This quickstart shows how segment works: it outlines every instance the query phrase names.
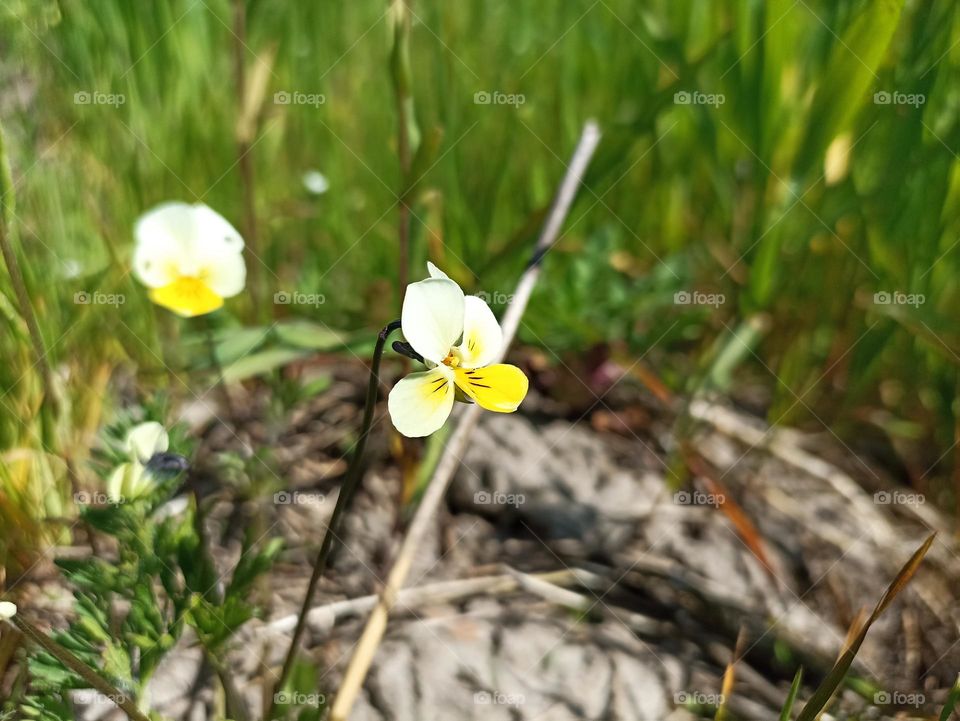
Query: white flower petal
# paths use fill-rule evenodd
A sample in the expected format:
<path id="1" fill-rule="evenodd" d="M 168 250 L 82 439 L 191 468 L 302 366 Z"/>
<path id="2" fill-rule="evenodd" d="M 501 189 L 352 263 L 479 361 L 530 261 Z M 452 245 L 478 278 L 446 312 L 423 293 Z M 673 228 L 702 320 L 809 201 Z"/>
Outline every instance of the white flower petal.
<path id="1" fill-rule="evenodd" d="M 159 205 L 146 213 L 137 221 L 134 232 L 136 243 L 133 261 L 135 275 L 144 285 L 153 288 L 169 285 L 182 276 L 198 277 L 227 255 L 241 253 L 244 244 L 241 236 L 232 225 L 216 212 L 204 204 L 190 205 L 179 201 Z"/>
<path id="2" fill-rule="evenodd" d="M 126 447 L 133 460 L 144 465 L 154 454 L 167 451 L 169 444 L 169 436 L 161 424 L 152 421 L 139 424 L 130 430 L 126 438 Z"/>
<path id="3" fill-rule="evenodd" d="M 428 260 L 427 265 L 429 276 L 432 278 L 436 278 L 449 279 L 449 276 L 438 268 L 436 265 L 429 261 Z"/>
<path id="4" fill-rule="evenodd" d="M 456 283 L 448 279 L 432 278 L 408 285 L 403 303 L 401 318 L 403 334 L 414 350 L 426 359 L 435 363 L 441 363 L 462 333 L 464 317 L 464 294 Z"/>
<path id="5" fill-rule="evenodd" d="M 210 258 L 203 261 L 204 271 L 204 277 L 210 289 L 222 298 L 228 298 L 239 294 L 244 288 L 246 276 L 246 268 L 242 253 L 228 251 L 214 258 L 212 253 Z"/>
<path id="6" fill-rule="evenodd" d="M 410 374 L 398 382 L 391 391 L 388 400 L 388 407 L 392 422 L 399 432 L 408 437 L 423 437 L 431 434 L 440 428 L 450 415 L 455 396 L 452 370 L 442 366 L 429 371 Z"/>
<path id="7" fill-rule="evenodd" d="M 244 242 L 239 232 L 221 215 L 204 204 L 197 204 L 193 206 L 194 228 L 194 242 L 202 246 L 221 244 L 234 253 L 239 253 L 243 250 Z"/>
<path id="8" fill-rule="evenodd" d="M 6 601 L 0 601 L 0 620 L 10 620 L 16 615 L 18 610 L 16 605 L 14 603 Z"/>
<path id="9" fill-rule="evenodd" d="M 316 170 L 309 170 L 303 174 L 302 181 L 308 192 L 318 195 L 326 193 L 330 188 L 329 180 L 320 172 Z"/>
<path id="10" fill-rule="evenodd" d="M 461 356 L 461 365 L 466 368 L 479 368 L 498 361 L 503 347 L 503 337 L 502 330 L 491 309 L 484 300 L 476 296 L 466 296 L 465 301 L 465 309 L 463 339 L 459 348 Z"/>
<path id="11" fill-rule="evenodd" d="M 154 483 L 154 475 L 148 471 L 147 466 L 136 464 L 131 466 L 124 480 L 124 486 L 121 500 L 125 502 L 136 499 L 143 495 L 151 489 Z"/>
<path id="12" fill-rule="evenodd" d="M 125 481 L 132 467 L 131 463 L 124 463 L 115 468 L 108 479 L 106 487 L 107 495 L 111 502 L 116 503 L 120 503 L 124 502 Z"/>
<path id="13" fill-rule="evenodd" d="M 152 288 L 160 287 L 175 281 L 180 272 L 180 266 L 190 251 L 193 237 L 193 206 L 180 202 L 170 202 L 157 206 L 140 217 L 135 225 L 134 234 L 136 242 L 133 259 L 134 274 L 143 284 Z"/>

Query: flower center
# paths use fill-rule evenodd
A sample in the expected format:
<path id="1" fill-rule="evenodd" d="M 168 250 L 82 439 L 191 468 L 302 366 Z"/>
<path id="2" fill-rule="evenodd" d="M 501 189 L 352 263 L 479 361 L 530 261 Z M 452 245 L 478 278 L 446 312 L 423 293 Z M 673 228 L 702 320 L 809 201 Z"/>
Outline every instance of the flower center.
<path id="1" fill-rule="evenodd" d="M 210 288 L 206 281 L 207 273 L 202 272 L 195 276 L 182 275 L 168 285 L 152 289 L 149 295 L 154 302 L 175 312 L 185 317 L 189 317 L 208 313 L 219 308 L 223 305 L 223 299 Z"/>
<path id="2" fill-rule="evenodd" d="M 457 368 L 462 363 L 462 355 L 458 348 L 451 348 L 448 354 L 442 362 L 445 365 L 452 368 Z"/>

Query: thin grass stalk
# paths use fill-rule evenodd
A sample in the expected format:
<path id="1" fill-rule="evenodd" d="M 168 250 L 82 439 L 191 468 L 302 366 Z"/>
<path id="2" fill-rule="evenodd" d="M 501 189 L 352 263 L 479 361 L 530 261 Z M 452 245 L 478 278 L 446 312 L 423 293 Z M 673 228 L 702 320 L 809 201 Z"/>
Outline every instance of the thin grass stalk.
<path id="1" fill-rule="evenodd" d="M 393 42 L 390 63 L 391 78 L 394 91 L 397 120 L 397 148 L 400 171 L 400 191 L 398 201 L 398 291 L 401 297 L 409 281 L 409 257 L 410 251 L 411 217 L 409 190 L 411 183 L 412 156 L 418 142 L 418 135 L 412 91 L 412 74 L 410 60 L 411 0 L 390 0 L 389 12 L 393 28 Z"/>
<path id="2" fill-rule="evenodd" d="M 255 183 L 255 173 L 251 151 L 251 138 L 238 132 L 236 140 L 238 164 L 242 193 L 243 215 L 243 237 L 254 262 L 248 263 L 249 285 L 254 308 L 255 317 L 262 320 L 266 317 L 266 308 L 260 257 L 261 251 L 258 241 L 255 201 L 256 194 Z M 247 51 L 246 40 L 246 0 L 233 0 L 233 69 L 238 115 L 242 117 L 247 107 L 247 86 L 245 56 Z"/>
<path id="3" fill-rule="evenodd" d="M 8 271 L 20 314 L 26 324 L 30 340 L 36 357 L 35 364 L 39 367 L 44 387 L 44 399 L 54 410 L 57 405 L 57 398 L 50 366 L 34 308 L 31 302 L 15 250 L 14 212 L 15 200 L 11 169 L 7 153 L 7 144 L 2 125 L 0 125 L 0 201 L 2 205 L 0 212 L 0 248 Z"/>

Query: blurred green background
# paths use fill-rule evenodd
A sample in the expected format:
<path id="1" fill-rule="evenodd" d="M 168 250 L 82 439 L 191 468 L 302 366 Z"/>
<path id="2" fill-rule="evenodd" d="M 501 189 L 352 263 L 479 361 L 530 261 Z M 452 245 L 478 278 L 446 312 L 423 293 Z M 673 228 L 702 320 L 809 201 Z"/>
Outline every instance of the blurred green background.
<path id="1" fill-rule="evenodd" d="M 676 392 L 716 389 L 764 412 L 770 421 L 834 434 L 846 444 L 888 460 L 892 473 L 950 506 L 958 407 L 960 223 L 960 10 L 954 0 L 521 0 L 484 2 L 415 0 L 409 36 L 413 169 L 410 278 L 422 278 L 423 260 L 433 259 L 472 292 L 484 292 L 499 312 L 515 283 L 585 120 L 596 117 L 604 133 L 601 146 L 520 329 L 520 340 L 555 366 L 580 373 L 582 359 L 598 350 L 628 366 L 639 359 Z M 159 359 L 169 360 L 182 325 L 150 303 L 130 272 L 133 224 L 140 213 L 165 199 L 206 202 L 248 234 L 251 291 L 229 302 L 217 321 L 221 331 L 299 317 L 336 331 L 372 331 L 398 314 L 397 196 L 404 182 L 398 153 L 393 44 L 396 19 L 385 0 L 334 2 L 183 0 L 131 3 L 126 0 L 4 0 L 0 5 L 0 110 L 12 172 L 13 236 L 63 402 L 41 412 L 42 376 L 7 276 L 0 277 L 0 376 L 1 524 L 27 531 L 43 516 L 68 514 L 68 488 L 78 482 L 92 437 L 116 405 L 117 378 L 135 373 L 141 394 L 170 383 Z M 277 292 L 323 294 L 322 305 L 274 303 Z M 123 304 L 78 303 L 76 293 L 123 295 Z M 252 191 L 256 236 L 247 231 L 245 188 Z M 22 552 L 4 531 L 8 563 Z"/>

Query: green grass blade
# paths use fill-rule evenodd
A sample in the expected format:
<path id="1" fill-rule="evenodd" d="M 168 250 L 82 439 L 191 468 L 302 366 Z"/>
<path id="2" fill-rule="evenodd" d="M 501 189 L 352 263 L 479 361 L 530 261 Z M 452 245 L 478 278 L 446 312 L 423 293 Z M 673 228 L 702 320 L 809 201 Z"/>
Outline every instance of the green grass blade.
<path id="1" fill-rule="evenodd" d="M 792 710 L 794 705 L 802 682 L 803 669 L 801 666 L 797 671 L 781 713 L 779 717 L 779 721 L 790 721 Z"/>
<path id="2" fill-rule="evenodd" d="M 833 668 L 804 707 L 796 721 L 814 721 L 827 704 L 843 680 L 851 666 L 871 626 L 912 578 L 930 547 L 936 535 L 935 533 L 930 535 L 924 543 L 910 558 L 891 583 L 870 616 L 837 661 Z"/>
<path id="3" fill-rule="evenodd" d="M 820 162 L 829 143 L 847 124 L 861 107 L 870 100 L 869 88 L 877 82 L 877 73 L 900 19 L 905 0 L 872 0 L 854 19 L 842 36 L 837 37 L 826 69 L 817 86 L 809 118 L 808 130 L 796 162 L 795 173 L 801 177 Z"/>
<path id="4" fill-rule="evenodd" d="M 953 714 L 958 702 L 960 702 L 960 677 L 959 675 L 957 681 L 952 688 L 949 694 L 946 702 L 939 717 L 939 721 L 948 721 Z"/>

